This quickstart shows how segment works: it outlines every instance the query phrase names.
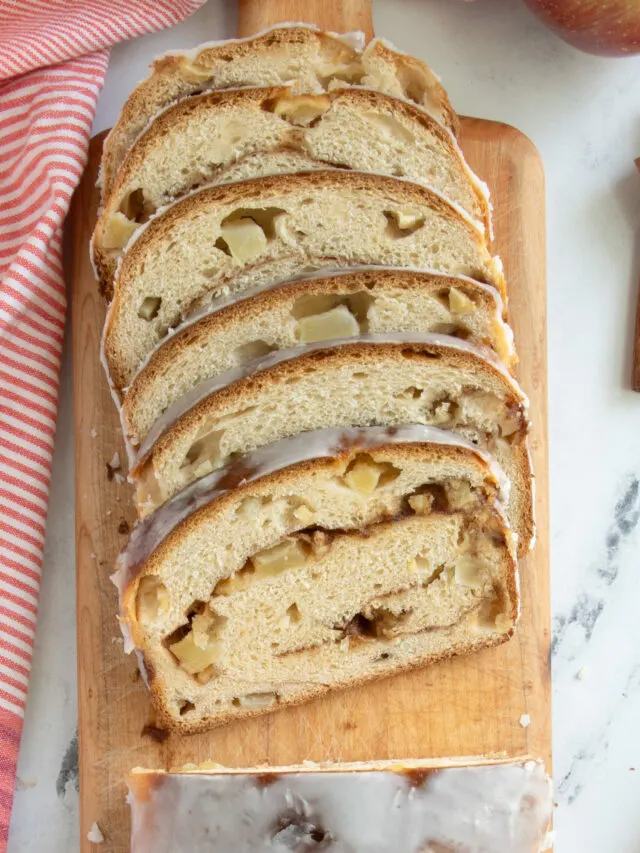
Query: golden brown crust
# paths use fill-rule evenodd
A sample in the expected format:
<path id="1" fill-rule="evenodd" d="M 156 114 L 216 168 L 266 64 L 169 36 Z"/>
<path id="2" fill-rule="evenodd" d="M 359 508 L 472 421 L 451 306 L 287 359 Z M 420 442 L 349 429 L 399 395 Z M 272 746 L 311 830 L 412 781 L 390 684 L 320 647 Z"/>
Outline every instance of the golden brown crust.
<path id="1" fill-rule="evenodd" d="M 123 597 L 126 612 L 135 619 L 135 609 L 133 604 L 134 582 L 143 575 L 154 574 L 165 559 L 171 559 L 171 548 L 200 525 L 209 523 L 211 516 L 238 500 L 245 492 L 267 492 L 272 488 L 301 475 L 322 471 L 340 473 L 343 469 L 344 460 L 349 459 L 353 451 L 347 447 L 336 451 L 331 456 L 305 460 L 274 471 L 256 481 L 243 482 L 224 492 L 200 508 L 192 512 L 165 537 L 161 543 L 144 562 L 128 572 L 124 585 L 125 593 Z M 382 442 L 368 452 L 372 454 L 384 453 L 384 458 L 400 465 L 410 459 L 424 460 L 424 444 L 405 442 L 401 444 L 386 444 Z M 451 460 L 464 459 L 467 465 L 471 465 L 471 459 L 489 478 L 493 479 L 489 466 L 480 456 L 470 456 L 468 448 L 457 445 L 440 444 L 432 451 L 438 459 L 447 458 Z"/>
<path id="2" fill-rule="evenodd" d="M 135 479 L 140 473 L 143 465 L 153 459 L 154 454 L 160 453 L 182 435 L 187 434 L 204 418 L 221 409 L 243 406 L 243 400 L 275 385 L 284 385 L 301 378 L 312 368 L 324 362 L 336 367 L 355 359 L 361 365 L 397 362 L 401 364 L 408 358 L 422 359 L 443 358 L 456 368 L 484 376 L 490 374 L 503 387 L 505 395 L 523 408 L 526 399 L 514 380 L 509 380 L 492 362 L 464 350 L 432 343 L 373 343 L 354 339 L 354 341 L 336 346 L 328 342 L 326 349 L 319 349 L 279 363 L 258 373 L 253 373 L 214 392 L 188 411 L 158 439 L 149 454 L 139 459 L 129 475 Z M 529 428 L 526 417 L 522 414 L 523 423 L 521 431 L 525 436 Z"/>
<path id="3" fill-rule="evenodd" d="M 271 50 L 293 45 L 316 44 L 327 55 L 333 52 L 336 65 L 347 65 L 355 59 L 356 51 L 336 36 L 306 26 L 277 27 L 251 39 L 235 40 L 205 47 L 192 59 L 184 53 L 166 55 L 153 62 L 151 75 L 133 90 L 111 132 L 105 141 L 102 164 L 103 200 L 108 198 L 118 170 L 131 144 L 150 118 L 174 100 L 190 95 L 202 88 L 216 88 L 215 73 L 219 65 L 250 54 L 268 54 Z M 443 114 L 445 121 L 457 135 L 459 127 L 457 117 L 452 108 L 445 90 L 437 78 L 424 62 L 397 52 L 381 42 L 376 42 L 374 49 L 389 62 L 399 67 L 403 64 L 419 68 L 430 80 L 434 89 L 433 96 Z M 202 75 L 202 71 L 211 71 L 210 79 Z"/>
<path id="4" fill-rule="evenodd" d="M 177 98 L 187 96 L 200 89 L 204 82 L 201 76 L 189 69 L 209 69 L 214 74 L 218 65 L 253 52 L 257 53 L 294 44 L 315 43 L 335 51 L 339 61 L 347 61 L 354 57 L 354 51 L 338 39 L 315 29 L 304 27 L 280 27 L 251 39 L 229 41 L 207 47 L 199 52 L 192 62 L 185 53 L 168 54 L 157 59 L 152 63 L 152 73 L 133 90 L 123 108 L 118 120 L 105 141 L 102 165 L 103 171 L 103 200 L 108 198 L 117 172 L 128 149 L 138 133 L 152 116 Z M 206 85 L 215 87 L 215 80 L 210 80 Z"/>
<path id="5" fill-rule="evenodd" d="M 144 253 L 157 241 L 161 241 L 167 237 L 175 223 L 197 216 L 209 207 L 223 207 L 230 204 L 240 204 L 245 200 L 268 200 L 275 196 L 292 195 L 299 192 L 329 189 L 382 195 L 397 203 L 414 203 L 428 207 L 449 220 L 463 226 L 477 245 L 487 248 L 484 236 L 471 220 L 432 189 L 412 182 L 374 173 L 338 170 L 320 170 L 287 175 L 274 175 L 206 187 L 177 201 L 152 219 L 122 258 L 115 282 L 101 276 L 101 292 L 117 304 L 128 279 L 135 279 L 138 265 L 143 262 Z M 495 283 L 503 296 L 505 292 L 504 282 L 502 277 Z M 102 256 L 97 251 L 95 261 L 99 270 L 102 263 Z"/>
<path id="6" fill-rule="evenodd" d="M 384 41 L 377 38 L 373 46 L 374 51 L 397 69 L 401 68 L 403 64 L 407 67 L 415 69 L 428 76 L 430 83 L 430 90 L 432 90 L 444 116 L 444 124 L 449 127 L 457 138 L 461 129 L 459 119 L 449 100 L 446 90 L 435 73 L 431 70 L 427 64 L 413 56 L 395 50 Z"/>
<path id="7" fill-rule="evenodd" d="M 512 401 L 520 410 L 521 426 L 509 439 L 514 464 L 512 472 L 514 493 L 519 496 L 517 519 L 512 520 L 518 536 L 518 554 L 523 557 L 528 551 L 535 532 L 531 464 L 527 442 L 529 424 L 526 414 L 526 399 L 516 383 L 490 362 L 464 350 L 428 343 L 371 343 L 355 340 L 354 342 L 317 350 L 277 364 L 258 373 L 251 374 L 214 392 L 188 411 L 158 439 L 147 455 L 138 459 L 129 476 L 134 480 L 140 477 L 147 466 L 152 466 L 154 456 L 170 448 L 175 441 L 192 432 L 195 425 L 208 416 L 244 408 L 249 400 L 257 394 L 276 385 L 286 386 L 289 381 L 298 379 L 321 362 L 333 362 L 336 366 L 357 358 L 358 365 L 379 364 L 381 360 L 401 362 L 407 358 L 427 359 L 434 357 L 445 358 L 457 368 L 486 376 L 489 372 L 503 388 L 505 399 Z"/>
<path id="8" fill-rule="evenodd" d="M 206 340 L 227 326 L 249 321 L 257 315 L 277 308 L 303 295 L 338 294 L 351 294 L 365 289 L 371 293 L 402 290 L 418 294 L 426 293 L 435 295 L 442 289 L 455 288 L 471 298 L 487 313 L 496 311 L 496 302 L 486 287 L 468 279 L 403 269 L 373 269 L 355 271 L 346 275 L 328 276 L 284 283 L 278 287 L 268 289 L 246 299 L 241 300 L 203 318 L 166 339 L 164 344 L 155 351 L 142 371 L 133 379 L 124 396 L 123 415 L 126 420 L 126 400 L 150 385 L 162 375 L 178 354 Z"/>
<path id="9" fill-rule="evenodd" d="M 307 44 L 311 42 L 316 42 L 324 47 L 334 51 L 336 62 L 346 62 L 353 58 L 354 50 L 334 35 L 310 27 L 300 26 L 284 26 L 266 32 L 251 39 L 234 41 L 230 44 L 208 47 L 199 53 L 196 64 L 201 67 L 214 69 L 220 61 L 227 62 L 237 56 L 268 52 L 271 48 L 276 47 Z"/>
<path id="10" fill-rule="evenodd" d="M 196 113 L 212 109 L 226 111 L 253 106 L 258 109 L 269 110 L 277 100 L 290 94 L 292 88 L 285 86 L 274 87 L 218 90 L 182 99 L 157 116 L 149 127 L 135 142 L 128 152 L 115 178 L 94 232 L 93 247 L 95 261 L 103 288 L 113 277 L 118 258 L 102 248 L 103 235 L 109 218 L 116 213 L 123 189 L 133 179 L 147 156 L 169 130 L 174 132 L 186 126 Z M 332 103 L 345 103 L 362 110 L 363 106 L 386 109 L 409 123 L 414 123 L 437 138 L 451 159 L 457 161 L 461 170 L 465 175 L 477 206 L 482 213 L 480 217 L 487 233 L 490 234 L 490 212 L 487 200 L 477 181 L 473 177 L 455 144 L 450 132 L 433 117 L 414 104 L 379 91 L 354 88 L 334 89 L 322 97 L 328 97 Z M 291 149 L 304 152 L 304 147 L 296 146 L 292 140 Z"/>
<path id="11" fill-rule="evenodd" d="M 179 129 L 187 125 L 195 113 L 203 109 L 219 109 L 230 110 L 237 106 L 254 105 L 260 109 L 265 108 L 269 101 L 287 95 L 291 91 L 290 87 L 285 86 L 260 88 L 214 90 L 201 95 L 196 95 L 180 100 L 155 117 L 149 127 L 136 141 L 128 152 L 112 187 L 111 194 L 115 194 L 132 176 L 154 146 L 157 139 L 163 136 L 165 131 Z M 108 202 L 104 210 L 110 210 Z"/>

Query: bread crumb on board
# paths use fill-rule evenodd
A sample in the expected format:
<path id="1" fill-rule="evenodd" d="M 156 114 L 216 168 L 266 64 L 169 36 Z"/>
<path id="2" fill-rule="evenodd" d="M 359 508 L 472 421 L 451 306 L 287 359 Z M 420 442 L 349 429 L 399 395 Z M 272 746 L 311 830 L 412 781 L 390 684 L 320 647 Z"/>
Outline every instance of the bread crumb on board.
<path id="1" fill-rule="evenodd" d="M 107 478 L 110 482 L 115 476 L 116 482 L 124 481 L 124 477 L 119 473 L 121 465 L 119 453 L 115 451 L 110 461 L 106 463 L 106 468 Z"/>
<path id="2" fill-rule="evenodd" d="M 100 828 L 96 822 L 94 822 L 91 827 L 91 828 L 87 834 L 87 839 L 91 842 L 95 844 L 99 844 L 103 843 L 105 839 L 103 834 Z"/>
<path id="3" fill-rule="evenodd" d="M 531 721 L 530 715 L 528 714 L 522 714 L 519 721 L 520 725 L 524 728 L 526 728 L 530 725 Z"/>

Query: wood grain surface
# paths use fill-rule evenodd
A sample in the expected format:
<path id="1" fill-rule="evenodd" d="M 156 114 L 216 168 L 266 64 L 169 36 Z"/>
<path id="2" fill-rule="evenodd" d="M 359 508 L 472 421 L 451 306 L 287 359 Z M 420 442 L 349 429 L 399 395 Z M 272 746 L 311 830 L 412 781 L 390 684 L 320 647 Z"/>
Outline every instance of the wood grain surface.
<path id="1" fill-rule="evenodd" d="M 364 32 L 368 40 L 373 36 L 373 27 L 371 5 L 371 0 L 239 0 L 238 37 L 250 36 L 272 25 L 283 22 L 304 22 L 314 24 L 322 29 L 340 33 L 358 30 Z"/>
<path id="2" fill-rule="evenodd" d="M 70 233 L 75 406 L 76 528 L 81 827 L 81 853 L 95 850 L 86 835 L 96 821 L 106 837 L 101 853 L 125 853 L 129 848 L 129 819 L 124 779 L 132 766 L 169 767 L 212 759 L 231 766 L 296 763 L 305 760 L 338 761 L 490 754 L 535 755 L 550 761 L 550 719 L 546 337 L 544 178 L 538 154 L 526 137 L 504 124 L 463 118 L 461 144 L 471 166 L 490 186 L 494 205 L 496 249 L 503 259 L 510 293 L 510 314 L 520 356 L 519 377 L 530 398 L 533 424 L 531 447 L 536 476 L 538 539 L 535 551 L 521 564 L 522 616 L 516 637 L 503 647 L 346 691 L 312 703 L 195 736 L 169 735 L 154 728 L 154 716 L 133 656 L 125 657 L 116 618 L 117 594 L 108 577 L 134 519 L 129 486 L 107 468 L 116 451 L 125 459 L 118 419 L 99 360 L 99 343 L 106 309 L 96 289 L 87 247 L 98 207 L 96 180 L 103 136 L 92 139 L 87 169 L 73 200 L 68 226 Z M 367 2 L 307 2 L 302 17 L 334 30 L 372 27 Z M 299 3 L 283 0 L 241 1 L 240 35 L 280 20 L 300 20 Z M 532 719 L 528 728 L 519 723 L 524 713 Z"/>

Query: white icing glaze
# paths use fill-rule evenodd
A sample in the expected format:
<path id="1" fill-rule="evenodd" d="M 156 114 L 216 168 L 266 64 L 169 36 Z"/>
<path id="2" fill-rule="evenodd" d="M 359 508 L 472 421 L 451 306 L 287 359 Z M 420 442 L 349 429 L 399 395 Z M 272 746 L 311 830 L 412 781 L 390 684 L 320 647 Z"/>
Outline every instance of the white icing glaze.
<path id="1" fill-rule="evenodd" d="M 89 257 L 92 270 L 95 280 L 99 282 L 99 277 L 98 272 L 95 261 L 94 252 L 94 234 L 93 232 L 89 242 Z M 98 212 L 98 216 L 101 214 Z"/>
<path id="2" fill-rule="evenodd" d="M 315 351 L 368 344 L 402 344 L 417 343 L 462 351 L 488 362 L 508 380 L 514 395 L 526 407 L 528 401 L 508 371 L 494 353 L 486 347 L 472 344 L 452 336 L 424 333 L 401 332 L 403 333 L 364 334 L 356 338 L 338 338 L 288 349 L 275 351 L 207 379 L 193 388 L 169 406 L 161 416 L 156 419 L 141 445 L 134 462 L 136 466 L 143 462 L 152 450 L 156 441 L 191 409 L 207 397 L 219 390 L 250 375 L 266 370 L 278 364 Z"/>
<path id="3" fill-rule="evenodd" d="M 174 333 L 181 333 L 194 325 L 204 318 L 217 313 L 228 307 L 249 299 L 262 292 L 278 289 L 282 289 L 300 282 L 326 279 L 347 278 L 361 272 L 389 271 L 400 274 L 405 273 L 422 274 L 445 279 L 454 279 L 463 283 L 468 283 L 483 290 L 491 296 L 495 303 L 495 319 L 503 326 L 510 356 L 514 354 L 513 333 L 512 329 L 502 318 L 504 314 L 504 303 L 498 290 L 490 284 L 482 283 L 464 275 L 446 275 L 425 268 L 411 267 L 394 267 L 386 265 L 363 265 L 359 264 L 352 267 L 322 268 L 313 272 L 303 273 L 287 280 L 280 280 L 220 297 L 189 313 L 186 318 L 151 350 L 134 374 L 132 381 L 143 371 L 153 357 L 168 341 Z M 106 371 L 108 371 L 105 361 L 102 361 Z"/>
<path id="4" fill-rule="evenodd" d="M 328 166 L 325 170 L 320 169 L 313 173 L 318 175 L 329 173 L 333 175 L 347 174 L 382 177 L 386 180 L 404 183 L 429 191 L 435 195 L 446 205 L 450 207 L 459 215 L 477 232 L 479 237 L 484 237 L 484 227 L 470 216 L 458 203 L 448 198 L 431 186 L 413 181 L 409 178 L 393 176 L 377 171 L 364 172 L 360 170 L 349 170 L 345 171 Z M 184 203 L 189 199 L 215 187 L 222 187 L 226 185 L 213 181 L 198 186 L 174 200 L 170 200 L 155 211 L 146 222 L 141 224 L 131 235 L 121 252 L 113 279 L 115 291 L 117 281 L 124 256 L 132 246 L 153 223 L 173 207 Z M 228 183 L 242 184 L 252 181 L 259 181 L 282 176 L 278 174 L 245 179 Z M 498 269 L 502 273 L 502 262 L 498 256 L 492 256 Z M 282 194 L 286 195 L 287 191 L 283 186 Z"/>
<path id="5" fill-rule="evenodd" d="M 490 195 L 488 185 L 479 179 L 468 165 L 454 134 L 425 107 L 415 102 L 399 96 L 384 92 L 384 97 L 409 105 L 416 110 L 426 115 L 438 124 L 447 135 L 451 144 L 455 148 L 469 180 L 482 194 L 490 205 Z M 208 90 L 193 96 L 187 96 L 174 100 L 149 118 L 144 127 L 133 142 L 132 147 L 149 129 L 155 120 L 178 103 L 190 97 L 197 97 L 207 94 L 211 91 L 223 91 L 233 98 L 238 91 L 249 90 L 265 90 L 269 88 L 278 88 L 274 86 L 268 87 L 244 86 L 220 90 Z M 470 224 L 479 232 L 485 233 L 485 224 L 471 217 L 467 210 L 449 197 L 429 184 L 419 182 L 419 185 L 424 186 L 450 205 Z M 352 86 L 348 88 L 335 90 L 333 94 L 338 94 L 343 91 L 347 92 L 351 89 L 373 92 L 381 94 L 376 88 L 364 86 Z M 398 180 L 408 183 L 418 183 L 408 176 L 395 176 Z M 374 171 L 369 173 L 386 177 L 390 177 L 389 173 Z M 279 87 L 291 90 L 291 86 L 285 82 Z M 489 237 L 493 240 L 493 231 L 491 223 Z M 328 169 L 332 164 L 326 163 Z"/>
<path id="6" fill-rule="evenodd" d="M 511 356 L 515 355 L 514 336 L 511 327 L 503 320 L 504 310 L 504 303 L 498 290 L 490 284 L 482 283 L 463 275 L 449 275 L 445 276 L 427 268 L 407 267 L 395 267 L 384 265 L 356 265 L 352 267 L 342 267 L 326 269 L 322 268 L 313 272 L 304 273 L 287 280 L 280 280 L 267 285 L 255 287 L 213 300 L 205 306 L 191 313 L 188 318 L 175 329 L 169 329 L 167 335 L 151 350 L 134 375 L 131 382 L 147 367 L 151 360 L 172 338 L 176 334 L 181 334 L 205 318 L 263 292 L 292 286 L 299 282 L 327 279 L 348 278 L 362 272 L 389 271 L 400 275 L 404 273 L 421 274 L 456 280 L 465 283 L 472 284 L 488 293 L 495 303 L 494 320 L 501 325 L 505 334 L 508 351 Z M 129 439 L 125 423 L 122 418 L 121 397 L 111 377 L 105 353 L 105 336 L 108 322 L 105 322 L 101 339 L 100 352 L 100 360 L 106 375 L 110 391 L 119 415 L 130 469 L 134 465 L 139 452 Z M 123 388 L 123 393 L 127 393 L 127 388 Z M 499 359 L 494 362 L 500 366 Z M 529 402 L 524 400 L 526 408 Z"/>
<path id="7" fill-rule="evenodd" d="M 437 123 L 448 136 L 451 143 L 459 156 L 467 176 L 471 183 L 482 193 L 491 209 L 490 195 L 488 186 L 469 167 L 453 133 L 435 116 L 425 107 L 409 99 L 388 93 L 384 93 L 386 97 L 408 104 L 417 110 L 427 115 Z M 195 95 L 186 95 L 173 100 L 148 118 L 140 132 L 136 136 L 129 150 L 146 134 L 156 119 L 184 100 L 206 94 L 212 91 L 223 91 L 232 96 L 237 92 L 244 90 L 274 88 L 252 86 L 251 85 L 220 90 L 210 89 Z M 470 224 L 481 233 L 485 233 L 485 224 L 472 218 L 464 208 L 456 202 L 429 185 L 421 183 L 453 207 Z M 151 218 L 157 215 L 172 203 L 205 187 L 204 183 L 190 192 L 168 202 L 157 210 Z M 141 232 L 138 228 L 131 236 L 121 251 L 123 255 L 132 243 L 137 240 Z M 366 91 L 377 92 L 376 88 L 364 86 L 351 86 L 350 89 L 360 89 Z M 90 255 L 93 268 L 96 275 L 92 237 L 90 244 Z M 222 45 L 226 42 L 212 42 L 195 49 L 200 50 L 206 47 Z M 492 242 L 494 236 L 491 218 L 489 217 L 489 238 Z M 398 177 L 397 179 L 411 183 L 416 183 L 409 177 Z M 285 82 L 280 85 L 285 89 L 290 88 L 290 84 Z M 388 174 L 381 172 L 371 172 L 388 178 Z M 246 41 L 251 39 L 243 39 L 237 41 Z M 181 55 L 178 53 L 170 55 Z M 330 164 L 326 164 L 329 169 Z"/>
<path id="8" fill-rule="evenodd" d="M 509 481 L 495 460 L 468 440 L 454 433 L 418 424 L 409 424 L 393 428 L 378 426 L 355 428 L 330 428 L 298 434 L 264 446 L 190 484 L 135 526 L 125 547 L 119 556 L 112 580 L 117 586 L 122 597 L 129 575 L 134 568 L 144 562 L 163 540 L 191 514 L 218 498 L 232 487 L 223 485 L 235 469 L 246 475 L 232 481 L 234 486 L 253 482 L 274 472 L 309 460 L 337 456 L 346 439 L 352 452 L 383 445 L 408 443 L 435 444 L 462 447 L 472 452 L 486 463 L 499 488 L 501 505 L 508 500 Z"/>
<path id="9" fill-rule="evenodd" d="M 536 853 L 543 849 L 551 817 L 553 789 L 541 763 L 532 760 L 462 766 L 443 762 L 444 768 L 426 762 L 425 767 L 343 770 L 339 765 L 325 771 L 196 773 L 136 774 L 131 778 L 129 800 L 132 811 L 132 853 L 176 853 L 185 849 L 193 853 L 310 853 L 315 850 L 336 853 Z"/>

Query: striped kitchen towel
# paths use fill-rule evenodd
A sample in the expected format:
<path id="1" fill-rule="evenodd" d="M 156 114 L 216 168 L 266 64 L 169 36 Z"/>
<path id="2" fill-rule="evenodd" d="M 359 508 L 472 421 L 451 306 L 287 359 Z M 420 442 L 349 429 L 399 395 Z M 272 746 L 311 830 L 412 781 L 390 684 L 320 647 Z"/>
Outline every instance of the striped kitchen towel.
<path id="1" fill-rule="evenodd" d="M 20 736 L 27 690 L 36 619 L 55 426 L 61 350 L 65 325 L 66 301 L 61 262 L 62 227 L 73 191 L 83 171 L 96 104 L 104 79 L 111 44 L 172 25 L 195 11 L 205 0 L 0 0 L 0 853 L 6 850 Z"/>

